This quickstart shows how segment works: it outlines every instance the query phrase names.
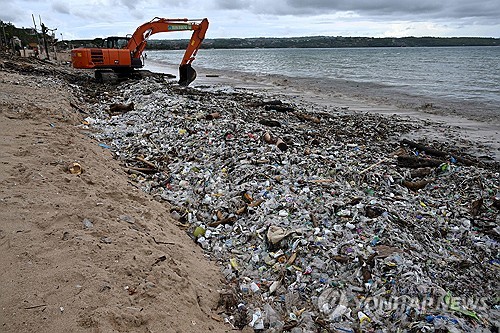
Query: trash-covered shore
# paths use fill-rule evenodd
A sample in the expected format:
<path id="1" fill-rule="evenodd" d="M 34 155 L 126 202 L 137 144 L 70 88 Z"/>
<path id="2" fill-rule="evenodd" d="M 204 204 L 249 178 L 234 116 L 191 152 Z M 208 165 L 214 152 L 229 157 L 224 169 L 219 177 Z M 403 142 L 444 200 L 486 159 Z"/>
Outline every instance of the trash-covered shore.
<path id="1" fill-rule="evenodd" d="M 131 182 L 158 200 L 170 204 L 170 213 L 211 259 L 218 261 L 227 280 L 227 288 L 222 290 L 218 312 L 229 327 L 275 332 L 497 332 L 499 325 L 499 295 L 500 177 L 498 164 L 481 161 L 450 143 L 402 139 L 423 127 L 432 128 L 433 124 L 318 105 L 269 93 L 221 88 L 180 88 L 158 76 L 126 82 L 87 96 L 81 102 L 89 103 L 84 127 L 96 130 L 92 135 L 121 162 Z"/>

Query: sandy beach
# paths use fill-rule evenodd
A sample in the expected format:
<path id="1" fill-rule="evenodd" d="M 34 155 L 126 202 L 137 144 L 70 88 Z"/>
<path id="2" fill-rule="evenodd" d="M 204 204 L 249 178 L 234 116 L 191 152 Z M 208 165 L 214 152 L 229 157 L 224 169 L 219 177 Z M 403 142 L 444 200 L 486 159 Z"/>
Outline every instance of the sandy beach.
<path id="1" fill-rule="evenodd" d="M 153 75 L 141 81 L 131 80 L 115 85 L 96 85 L 89 73 L 40 61 L 0 56 L 0 145 L 0 248 L 3 255 L 0 260 L 0 331 L 5 332 L 226 332 L 236 330 L 278 332 L 387 332 L 404 329 L 494 332 L 498 327 L 498 274 L 500 125 L 399 106 L 313 88 L 305 89 L 293 82 L 220 73 L 201 69 L 191 88 L 178 88 L 172 80 Z M 465 296 L 482 303 L 474 308 L 449 305 L 445 308 L 378 311 L 358 307 L 361 300 L 386 295 L 421 297 Z M 424 168 L 427 176 L 415 176 L 401 156 L 438 163 Z M 438 157 L 401 143 L 404 138 L 446 153 Z M 325 298 L 333 290 L 347 293 L 346 303 L 337 303 Z M 177 69 L 148 64 L 147 70 L 177 74 Z M 113 111 L 112 105 L 132 106 L 128 110 Z"/>
<path id="2" fill-rule="evenodd" d="M 127 176 L 108 150 L 101 147 L 78 127 L 85 116 L 70 105 L 82 105 L 67 78 L 72 78 L 71 71 L 38 61 L 2 57 L 0 65 L 1 144 L 0 213 L 1 218 L 0 235 L 1 261 L 0 286 L 0 332 L 227 332 L 214 310 L 217 306 L 222 277 L 216 264 L 209 261 L 169 216 L 168 209 L 128 182 Z M 83 169 L 82 174 L 72 174 L 68 169 L 76 161 Z"/>

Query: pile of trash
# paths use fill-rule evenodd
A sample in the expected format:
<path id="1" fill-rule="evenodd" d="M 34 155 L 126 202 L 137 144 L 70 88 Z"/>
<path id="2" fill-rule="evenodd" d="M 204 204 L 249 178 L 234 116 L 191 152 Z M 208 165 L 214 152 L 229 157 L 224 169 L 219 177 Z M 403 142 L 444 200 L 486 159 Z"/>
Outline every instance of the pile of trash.
<path id="1" fill-rule="evenodd" d="M 227 282 L 227 289 L 222 291 L 218 311 L 228 324 L 241 329 L 248 325 L 256 331 L 277 332 L 327 332 L 466 331 L 489 332 L 498 331 L 500 310 L 498 285 L 500 218 L 499 169 L 497 165 L 486 165 L 445 144 L 400 140 L 431 124 L 398 117 L 356 112 L 303 102 L 297 98 L 278 96 L 269 92 L 219 88 L 179 88 L 155 76 L 140 81 L 126 82 L 93 99 L 91 114 L 86 119 L 86 125 L 99 130 L 94 136 L 121 161 L 131 180 L 155 198 L 169 203 L 172 215 L 199 246 L 220 263 Z"/>

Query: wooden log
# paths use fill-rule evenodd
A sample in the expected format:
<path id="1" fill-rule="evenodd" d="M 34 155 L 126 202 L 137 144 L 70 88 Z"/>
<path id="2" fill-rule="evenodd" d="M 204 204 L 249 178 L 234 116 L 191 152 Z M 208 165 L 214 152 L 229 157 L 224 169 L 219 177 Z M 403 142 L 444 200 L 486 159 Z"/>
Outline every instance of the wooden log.
<path id="1" fill-rule="evenodd" d="M 294 108 L 290 106 L 284 105 L 266 105 L 265 108 L 266 111 L 270 111 L 272 110 L 282 112 L 289 112 L 294 111 Z"/>
<path id="2" fill-rule="evenodd" d="M 270 119 L 261 119 L 259 122 L 260 124 L 271 127 L 281 127 L 281 123 L 278 121 Z"/>
<path id="3" fill-rule="evenodd" d="M 141 157 L 138 156 L 134 158 L 136 159 L 136 160 L 141 162 L 147 165 L 151 168 L 156 170 L 158 169 L 155 164 L 152 164 L 154 163 L 148 161 Z"/>
<path id="4" fill-rule="evenodd" d="M 452 157 L 458 162 L 467 165 L 472 165 L 473 163 L 472 161 L 466 158 L 461 157 L 451 153 L 438 150 L 412 141 L 406 139 L 402 139 L 401 143 L 407 145 L 412 148 L 418 149 L 419 151 L 423 151 L 428 155 L 430 155 L 438 157 L 448 157 L 448 156 Z"/>
<path id="5" fill-rule="evenodd" d="M 208 224 L 211 227 L 217 227 L 218 225 L 225 224 L 233 224 L 236 220 L 237 219 L 236 216 L 231 216 L 226 218 L 225 218 L 221 220 L 215 221 Z"/>
<path id="6" fill-rule="evenodd" d="M 115 115 L 127 112 L 133 110 L 134 110 L 134 104 L 132 101 L 131 103 L 127 105 L 128 104 L 115 103 L 110 105 L 109 112 L 110 114 Z"/>
<path id="7" fill-rule="evenodd" d="M 211 120 L 215 119 L 220 118 L 220 113 L 218 112 L 212 112 L 214 113 L 207 114 L 205 117 L 206 120 Z"/>
<path id="8" fill-rule="evenodd" d="M 405 139 L 404 138 L 401 142 L 401 143 L 407 145 L 412 148 L 418 149 L 419 151 L 423 151 L 428 155 L 436 156 L 439 157 L 445 157 L 449 155 L 445 152 L 437 150 L 409 140 Z"/>
<path id="9" fill-rule="evenodd" d="M 445 161 L 431 158 L 421 158 L 414 156 L 398 156 L 397 161 L 398 159 L 398 166 L 402 167 L 413 168 L 433 167 L 437 167 L 441 165 L 441 164 L 446 162 Z"/>
<path id="10" fill-rule="evenodd" d="M 266 101 L 259 101 L 248 104 L 253 107 L 266 106 L 271 106 L 282 105 L 283 103 L 282 101 L 278 100 L 270 100 Z"/>
<path id="11" fill-rule="evenodd" d="M 270 133 L 269 132 L 265 132 L 262 138 L 263 138 L 264 141 L 269 144 L 272 144 L 276 143 L 276 139 L 272 137 Z"/>
<path id="12" fill-rule="evenodd" d="M 282 151 L 286 151 L 288 147 L 286 143 L 282 140 L 279 137 L 276 142 L 276 146 Z"/>
<path id="13" fill-rule="evenodd" d="M 433 181 L 433 179 L 429 180 L 424 180 L 418 181 L 412 182 L 414 181 L 408 181 L 404 180 L 401 184 L 411 190 L 416 191 L 423 188 L 429 183 Z"/>
<path id="14" fill-rule="evenodd" d="M 411 178 L 421 178 L 425 177 L 429 175 L 433 172 L 433 169 L 431 168 L 417 168 L 419 169 L 411 170 L 410 172 Z"/>
<path id="15" fill-rule="evenodd" d="M 143 173 L 155 173 L 159 171 L 156 169 L 147 168 L 133 167 L 128 167 L 129 171 L 129 173 L 135 173 L 131 171 L 137 171 Z"/>
<path id="16" fill-rule="evenodd" d="M 71 102 L 70 101 L 70 106 L 76 109 L 78 112 L 88 115 L 89 113 L 85 111 L 80 107 Z"/>
<path id="17" fill-rule="evenodd" d="M 314 123 L 318 124 L 320 123 L 320 119 L 318 117 L 310 116 L 312 115 L 296 112 L 295 115 L 299 120 L 304 121 L 310 121 Z"/>

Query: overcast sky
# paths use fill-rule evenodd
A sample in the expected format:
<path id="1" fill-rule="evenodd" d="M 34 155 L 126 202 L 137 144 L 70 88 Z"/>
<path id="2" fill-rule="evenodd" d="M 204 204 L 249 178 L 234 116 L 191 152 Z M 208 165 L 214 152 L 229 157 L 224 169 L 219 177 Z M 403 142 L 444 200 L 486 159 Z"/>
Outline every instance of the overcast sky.
<path id="1" fill-rule="evenodd" d="M 383 37 L 426 36 L 450 37 L 458 36 L 500 37 L 500 0 L 237 0 L 57 0 L 0 0 L 2 7 L 0 19 L 20 27 L 33 27 L 32 13 L 39 28 L 39 16 L 50 29 L 57 28 L 56 37 L 66 39 L 90 39 L 115 35 L 125 35 L 133 33 L 137 26 L 156 17 L 171 18 L 185 17 L 192 19 L 207 17 L 211 23 L 206 38 L 255 37 L 283 37 L 324 35 L 329 36 L 360 36 Z M 188 32 L 158 34 L 154 37 L 160 39 L 179 39 L 191 37 Z"/>

